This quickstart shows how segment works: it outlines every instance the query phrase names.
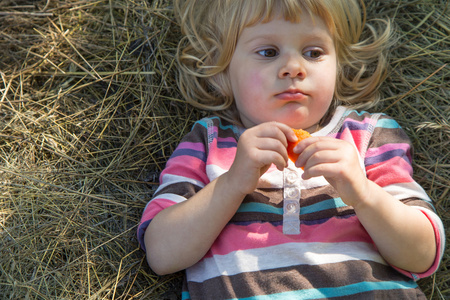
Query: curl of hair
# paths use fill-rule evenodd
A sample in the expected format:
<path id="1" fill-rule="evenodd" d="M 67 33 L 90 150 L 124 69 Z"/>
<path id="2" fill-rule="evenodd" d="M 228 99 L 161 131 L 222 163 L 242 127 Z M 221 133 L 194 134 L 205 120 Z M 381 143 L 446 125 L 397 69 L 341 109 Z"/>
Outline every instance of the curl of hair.
<path id="1" fill-rule="evenodd" d="M 335 107 L 342 104 L 354 108 L 368 108 L 379 100 L 378 89 L 387 73 L 387 50 L 396 42 L 392 37 L 392 26 L 389 20 L 376 20 L 373 25 L 366 24 L 364 2 L 356 0 L 339 1 L 333 0 L 175 0 L 175 10 L 184 38 L 180 41 L 177 53 L 177 59 L 179 66 L 178 84 L 181 92 L 188 102 L 194 106 L 206 110 L 212 111 L 216 114 L 235 123 L 240 124 L 227 72 L 239 37 L 244 28 L 262 22 L 268 22 L 278 15 L 282 15 L 287 21 L 300 22 L 302 11 L 314 17 L 320 17 L 328 27 L 334 39 L 337 54 L 338 68 L 334 98 L 329 113 L 333 112 Z"/>

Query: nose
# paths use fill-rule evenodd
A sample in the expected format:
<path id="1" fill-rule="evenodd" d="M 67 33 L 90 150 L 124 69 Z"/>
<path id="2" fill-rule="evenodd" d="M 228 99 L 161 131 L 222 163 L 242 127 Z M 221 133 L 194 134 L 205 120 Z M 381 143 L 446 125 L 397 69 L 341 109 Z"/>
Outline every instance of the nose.
<path id="1" fill-rule="evenodd" d="M 297 78 L 295 77 L 303 78 L 306 76 L 306 72 L 303 64 L 301 55 L 297 54 L 289 54 L 291 55 L 286 55 L 286 57 L 279 71 L 279 78 L 283 79 L 284 78 Z"/>

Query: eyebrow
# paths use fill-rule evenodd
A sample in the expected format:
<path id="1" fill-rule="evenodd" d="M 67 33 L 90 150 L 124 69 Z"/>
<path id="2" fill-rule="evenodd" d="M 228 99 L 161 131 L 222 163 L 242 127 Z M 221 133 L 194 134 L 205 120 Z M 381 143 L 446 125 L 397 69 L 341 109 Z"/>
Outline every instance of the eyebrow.
<path id="1" fill-rule="evenodd" d="M 333 43 L 333 36 L 329 33 L 323 30 L 316 30 L 312 33 L 301 34 L 301 39 L 303 40 L 310 41 L 319 40 Z M 249 39 L 243 42 L 244 45 L 247 45 L 259 40 L 276 40 L 279 36 L 279 34 L 273 33 L 265 33 L 255 36 L 253 36 Z"/>

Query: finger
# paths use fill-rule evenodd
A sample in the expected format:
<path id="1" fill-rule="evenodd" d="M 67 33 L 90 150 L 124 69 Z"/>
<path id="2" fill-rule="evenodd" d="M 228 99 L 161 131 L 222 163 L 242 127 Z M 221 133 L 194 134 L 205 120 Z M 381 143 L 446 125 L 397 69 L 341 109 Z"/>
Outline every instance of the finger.
<path id="1" fill-rule="evenodd" d="M 273 152 L 266 154 L 268 155 L 272 158 L 270 158 L 272 164 L 274 164 L 277 168 L 278 170 L 283 171 L 283 170 L 287 165 L 287 155 L 285 156 L 280 154 L 280 153 L 275 152 L 271 151 Z"/>
<path id="2" fill-rule="evenodd" d="M 249 130 L 254 131 L 255 136 L 263 138 L 273 138 L 279 140 L 283 143 L 284 147 L 288 147 L 287 146 L 288 141 L 297 141 L 297 138 L 294 133 L 290 128 L 290 127 L 284 124 L 276 122 L 267 122 L 254 127 Z"/>
<path id="3" fill-rule="evenodd" d="M 253 142 L 254 146 L 258 149 L 263 150 L 267 150 L 276 152 L 282 155 L 287 157 L 287 152 L 286 147 L 283 141 L 276 138 L 268 137 L 257 137 Z"/>
<path id="4" fill-rule="evenodd" d="M 337 139 L 328 137 L 319 137 L 313 136 L 299 142 L 295 148 L 294 147 L 294 152 L 297 153 L 301 153 L 307 148 L 310 146 L 319 142 L 330 141 L 328 142 L 332 143 L 337 141 Z"/>
<path id="5" fill-rule="evenodd" d="M 334 173 L 336 172 L 337 167 L 335 163 L 322 163 L 318 164 L 315 164 L 311 166 L 306 167 L 305 165 L 304 169 L 304 173 L 302 175 L 302 179 L 307 180 L 311 178 L 316 177 L 322 176 L 326 178 L 333 178 L 335 177 Z"/>
<path id="6" fill-rule="evenodd" d="M 294 150 L 295 153 L 297 150 L 300 154 L 296 164 L 299 167 L 308 167 L 307 163 L 312 164 L 316 164 L 320 162 L 332 162 L 339 158 L 339 153 L 335 150 L 339 149 L 339 141 L 333 138 L 323 137 L 311 137 L 300 142 Z"/>
<path id="7" fill-rule="evenodd" d="M 292 142 L 297 142 L 298 140 L 297 136 L 296 135 L 292 129 L 292 128 L 284 124 L 280 123 L 276 123 L 279 127 L 279 128 L 283 133 L 285 136 L 287 140 L 287 141 Z"/>
<path id="8" fill-rule="evenodd" d="M 311 137 L 301 141 L 294 147 L 293 152 L 299 155 L 295 164 L 298 167 L 302 167 L 303 169 L 306 163 L 306 162 L 312 154 L 316 151 L 317 147 L 313 147 L 320 139 L 317 137 Z M 305 151 L 308 149 L 310 151 Z"/>
<path id="9" fill-rule="evenodd" d="M 323 151 L 318 151 L 309 156 L 304 165 L 304 170 L 308 170 L 314 167 L 314 166 L 328 164 L 334 164 L 338 163 L 341 159 L 341 155 L 336 151 L 332 150 L 321 150 Z M 338 166 L 336 164 L 334 170 L 336 171 Z"/>
<path id="10" fill-rule="evenodd" d="M 249 159 L 254 161 L 255 162 L 257 167 L 263 172 L 259 175 L 262 175 L 273 163 L 279 170 L 283 170 L 287 163 L 285 158 L 282 155 L 275 151 L 269 150 L 262 150 L 258 149 L 258 150 L 253 152 L 249 154 Z"/>

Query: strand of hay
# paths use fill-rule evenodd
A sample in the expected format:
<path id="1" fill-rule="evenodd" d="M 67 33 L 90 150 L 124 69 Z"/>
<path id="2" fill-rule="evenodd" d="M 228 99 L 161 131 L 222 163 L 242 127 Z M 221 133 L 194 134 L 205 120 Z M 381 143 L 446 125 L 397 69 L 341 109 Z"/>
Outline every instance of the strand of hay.
<path id="1" fill-rule="evenodd" d="M 157 185 L 159 173 L 182 136 L 189 131 L 193 121 L 205 115 L 184 103 L 176 87 L 175 51 L 181 33 L 173 19 L 171 1 L 125 0 L 39 0 L 9 1 L 0 1 L 0 244 L 0 294 L 5 299 L 174 299 L 179 298 L 181 274 L 159 277 L 150 270 L 136 240 L 136 228 L 142 211 Z M 400 42 L 392 52 L 392 73 L 382 87 L 383 99 L 380 109 L 395 117 L 408 132 L 416 148 L 415 164 L 416 178 L 436 202 L 437 210 L 448 229 L 450 217 L 448 212 L 450 179 L 449 168 L 449 71 L 449 35 L 448 1 L 432 0 L 413 1 L 366 1 L 370 17 L 393 17 L 398 27 Z M 450 296 L 449 277 L 449 254 L 447 250 L 438 274 L 419 283 L 431 299 L 444 299 Z"/>

